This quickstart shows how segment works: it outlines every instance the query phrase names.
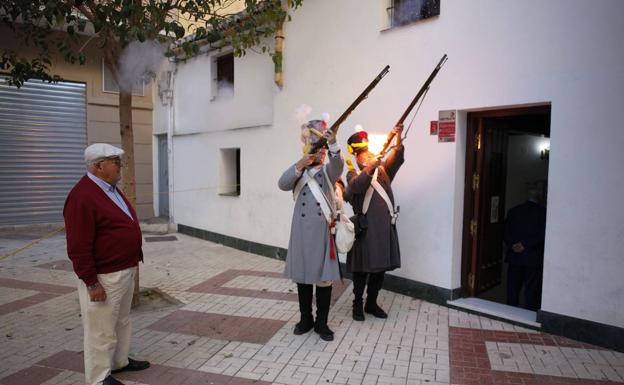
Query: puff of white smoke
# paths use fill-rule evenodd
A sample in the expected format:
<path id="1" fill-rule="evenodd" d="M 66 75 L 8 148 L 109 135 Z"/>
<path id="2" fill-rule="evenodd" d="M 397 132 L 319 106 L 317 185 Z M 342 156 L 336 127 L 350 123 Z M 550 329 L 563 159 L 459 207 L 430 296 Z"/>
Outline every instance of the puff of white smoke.
<path id="1" fill-rule="evenodd" d="M 302 104 L 295 110 L 293 118 L 297 123 L 299 127 L 305 123 L 307 123 L 309 119 L 308 118 L 312 110 L 312 108 L 306 104 Z"/>
<path id="2" fill-rule="evenodd" d="M 127 45 L 119 58 L 120 76 L 119 85 L 120 89 L 127 92 L 131 91 L 134 84 L 141 81 L 145 81 L 152 77 L 158 72 L 159 68 L 164 62 L 165 47 L 156 41 L 151 40 L 143 42 L 134 41 Z"/>
<path id="3" fill-rule="evenodd" d="M 402 1 L 395 5 L 394 14 L 395 21 L 399 24 L 404 24 L 414 20 L 418 20 L 422 17 L 424 2 L 423 0 L 409 0 L 405 1 Z"/>
<path id="4" fill-rule="evenodd" d="M 330 120 L 330 114 L 328 112 L 324 112 L 323 114 L 322 112 L 322 120 L 327 124 L 329 124 Z"/>
<path id="5" fill-rule="evenodd" d="M 217 85 L 217 93 L 219 98 L 224 97 L 230 97 L 234 96 L 234 88 L 233 83 L 230 82 L 226 80 L 220 80 Z"/>

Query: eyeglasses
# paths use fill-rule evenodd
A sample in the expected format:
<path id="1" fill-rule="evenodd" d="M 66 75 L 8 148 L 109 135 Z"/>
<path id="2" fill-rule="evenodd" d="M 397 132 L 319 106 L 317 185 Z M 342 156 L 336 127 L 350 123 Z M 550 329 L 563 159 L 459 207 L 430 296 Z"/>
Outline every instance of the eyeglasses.
<path id="1" fill-rule="evenodd" d="M 112 157 L 108 158 L 105 158 L 99 161 L 98 163 L 100 163 L 104 161 L 110 161 L 118 166 L 121 166 L 122 164 L 121 158 L 117 157 Z"/>

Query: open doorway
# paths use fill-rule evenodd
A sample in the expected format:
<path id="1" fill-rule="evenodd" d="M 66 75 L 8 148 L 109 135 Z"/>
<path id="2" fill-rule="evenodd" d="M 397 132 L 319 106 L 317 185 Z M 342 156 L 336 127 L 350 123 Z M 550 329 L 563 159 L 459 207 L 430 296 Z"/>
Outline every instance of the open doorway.
<path id="1" fill-rule="evenodd" d="M 505 243 L 506 218 L 512 208 L 518 207 L 514 212 L 524 210 L 527 200 L 534 201 L 539 205 L 539 215 L 543 213 L 543 224 L 545 228 L 545 205 L 548 188 L 548 169 L 550 146 L 550 104 L 542 106 L 474 112 L 468 114 L 464 215 L 462 262 L 462 291 L 465 296 L 479 298 L 494 302 L 537 311 L 541 297 L 541 267 L 527 269 L 534 273 L 531 281 L 523 279 L 518 302 L 514 301 L 514 291 L 508 289 L 517 287 L 520 271 L 515 268 L 518 263 Z M 543 240 L 540 252 L 537 246 L 534 260 L 543 261 Z M 534 225 L 521 225 L 530 227 L 535 234 Z M 508 276 L 510 260 L 513 268 Z M 510 229 L 507 225 L 507 240 Z"/>

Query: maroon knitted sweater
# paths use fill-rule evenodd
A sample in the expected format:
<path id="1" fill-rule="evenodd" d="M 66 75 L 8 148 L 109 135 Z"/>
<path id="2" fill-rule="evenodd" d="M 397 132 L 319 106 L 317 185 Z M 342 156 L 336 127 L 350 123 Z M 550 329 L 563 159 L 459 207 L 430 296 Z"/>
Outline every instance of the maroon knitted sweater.
<path id="1" fill-rule="evenodd" d="M 106 195 L 99 186 L 85 174 L 70 192 L 66 200 L 63 213 L 65 221 L 68 255 L 72 262 L 75 273 L 84 281 L 86 285 L 91 285 L 97 282 L 97 274 L 111 273 L 129 268 L 137 265 L 139 260 L 143 260 L 141 247 L 142 243 L 142 237 L 136 212 L 124 196 L 120 193 L 127 205 L 135 221 L 133 221 Z"/>

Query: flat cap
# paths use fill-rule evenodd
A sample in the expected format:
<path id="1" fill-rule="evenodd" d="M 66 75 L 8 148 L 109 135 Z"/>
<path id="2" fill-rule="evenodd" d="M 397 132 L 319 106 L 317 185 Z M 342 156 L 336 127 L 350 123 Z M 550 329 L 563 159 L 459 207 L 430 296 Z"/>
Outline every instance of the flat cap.
<path id="1" fill-rule="evenodd" d="M 101 159 L 113 157 L 119 157 L 124 154 L 123 150 L 106 143 L 94 143 L 86 148 L 84 152 L 85 162 L 89 164 Z"/>

